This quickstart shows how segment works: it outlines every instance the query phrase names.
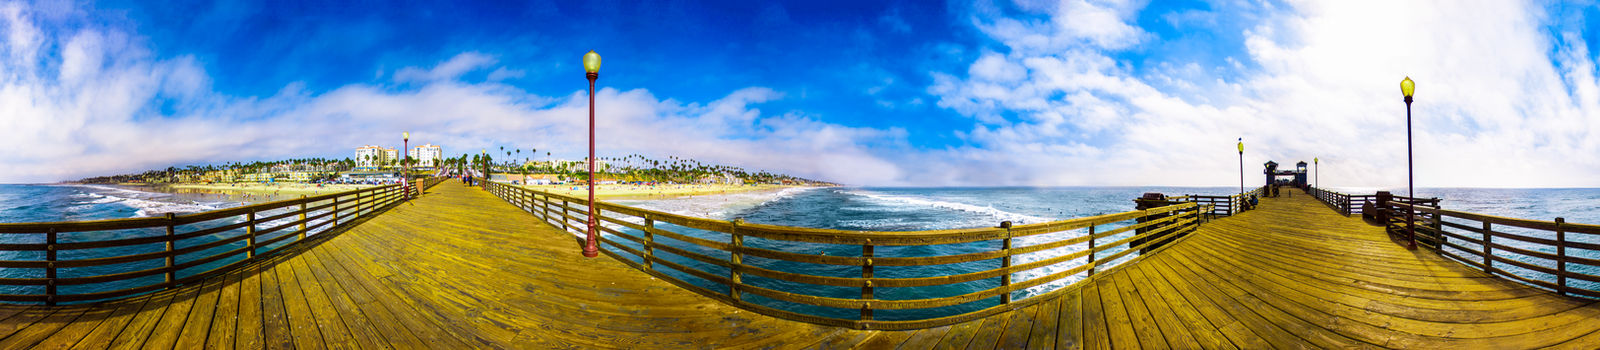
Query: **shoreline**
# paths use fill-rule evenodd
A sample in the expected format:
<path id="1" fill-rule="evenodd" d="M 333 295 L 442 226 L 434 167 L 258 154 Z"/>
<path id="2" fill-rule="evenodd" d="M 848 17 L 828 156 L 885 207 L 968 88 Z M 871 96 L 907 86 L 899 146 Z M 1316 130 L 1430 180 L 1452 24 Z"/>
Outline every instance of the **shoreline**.
<path id="1" fill-rule="evenodd" d="M 672 185 L 596 185 L 596 200 L 654 200 L 755 192 L 776 191 L 793 188 L 813 188 L 818 186 L 784 185 L 737 185 L 715 184 L 676 184 Z M 582 185 L 511 185 L 519 187 L 558 194 L 579 197 L 587 196 L 587 187 Z M 455 185 L 460 185 L 460 181 L 456 181 Z"/>
<path id="2" fill-rule="evenodd" d="M 246 204 L 261 203 L 298 198 L 300 196 L 310 196 L 340 192 L 372 187 L 376 185 L 351 185 L 347 184 L 331 185 L 322 185 L 295 183 L 277 183 L 273 184 L 251 183 L 174 183 L 166 184 L 120 183 L 118 184 L 74 184 L 80 186 L 101 186 L 126 190 L 153 193 L 170 194 L 189 201 L 216 201 Z"/>

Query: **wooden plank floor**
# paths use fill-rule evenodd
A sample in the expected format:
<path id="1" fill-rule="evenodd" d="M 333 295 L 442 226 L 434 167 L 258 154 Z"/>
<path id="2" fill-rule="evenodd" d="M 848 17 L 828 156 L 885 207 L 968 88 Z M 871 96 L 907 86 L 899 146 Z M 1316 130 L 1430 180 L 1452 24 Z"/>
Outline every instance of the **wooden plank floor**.
<path id="1" fill-rule="evenodd" d="M 118 301 L 76 306 L 0 306 L 0 348 L 542 348 L 616 348 L 661 349 L 707 348 L 924 349 L 1229 348 L 1413 348 L 1455 346 L 1463 348 L 1600 347 L 1600 304 L 1551 294 L 1489 276 L 1424 251 L 1407 251 L 1389 240 L 1378 227 L 1340 216 L 1305 195 L 1265 200 L 1263 209 L 1211 222 L 1172 247 L 1095 278 L 1056 298 L 1022 309 L 964 323 L 913 331 L 857 331 L 776 319 L 734 308 L 655 279 L 608 258 L 583 259 L 570 235 L 543 224 L 483 191 L 445 182 L 422 197 L 313 245 L 192 286 Z"/>

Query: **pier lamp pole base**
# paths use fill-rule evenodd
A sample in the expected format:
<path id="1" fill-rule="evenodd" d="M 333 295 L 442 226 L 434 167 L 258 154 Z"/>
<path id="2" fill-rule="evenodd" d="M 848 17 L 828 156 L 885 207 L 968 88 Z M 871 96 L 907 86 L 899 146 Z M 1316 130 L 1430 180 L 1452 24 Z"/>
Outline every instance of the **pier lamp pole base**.
<path id="1" fill-rule="evenodd" d="M 587 161 L 589 173 L 588 182 L 588 207 L 586 240 L 582 253 L 584 257 L 592 258 L 598 256 L 596 224 L 595 193 L 595 125 L 594 102 L 594 86 L 599 74 L 591 72 L 586 75 L 589 83 L 589 157 Z"/>

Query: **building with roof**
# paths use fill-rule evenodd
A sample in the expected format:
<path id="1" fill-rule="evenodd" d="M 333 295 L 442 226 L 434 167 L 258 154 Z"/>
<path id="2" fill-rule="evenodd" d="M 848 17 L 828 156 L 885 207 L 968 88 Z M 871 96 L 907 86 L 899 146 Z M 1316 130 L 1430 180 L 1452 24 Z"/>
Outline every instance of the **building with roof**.
<path id="1" fill-rule="evenodd" d="M 407 156 L 417 160 L 416 167 L 423 168 L 432 168 L 438 166 L 443 157 L 442 147 L 435 145 L 427 144 L 415 147 L 408 151 Z"/>

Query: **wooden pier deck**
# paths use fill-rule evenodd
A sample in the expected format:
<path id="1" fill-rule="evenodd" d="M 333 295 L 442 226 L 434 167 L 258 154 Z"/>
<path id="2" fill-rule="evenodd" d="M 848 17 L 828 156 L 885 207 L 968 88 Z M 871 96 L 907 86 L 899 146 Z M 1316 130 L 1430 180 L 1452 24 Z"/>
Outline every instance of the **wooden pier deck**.
<path id="1" fill-rule="evenodd" d="M 673 348 L 1135 348 L 1398 347 L 1525 348 L 1549 346 L 1583 348 L 1600 347 L 1600 306 L 1588 300 L 1565 297 L 1494 277 L 1425 251 L 1409 251 L 1389 240 L 1379 227 L 1337 214 L 1306 195 L 1264 200 L 1262 209 L 1211 222 L 1169 248 L 1096 278 L 1060 298 L 970 322 L 913 331 L 863 331 L 782 320 L 742 310 L 680 288 L 608 258 L 584 259 L 570 234 L 552 228 L 487 193 L 450 182 L 347 231 L 322 237 L 323 241 L 192 286 L 112 302 L 70 306 L 0 306 L 0 349 L 36 348 Z"/>

